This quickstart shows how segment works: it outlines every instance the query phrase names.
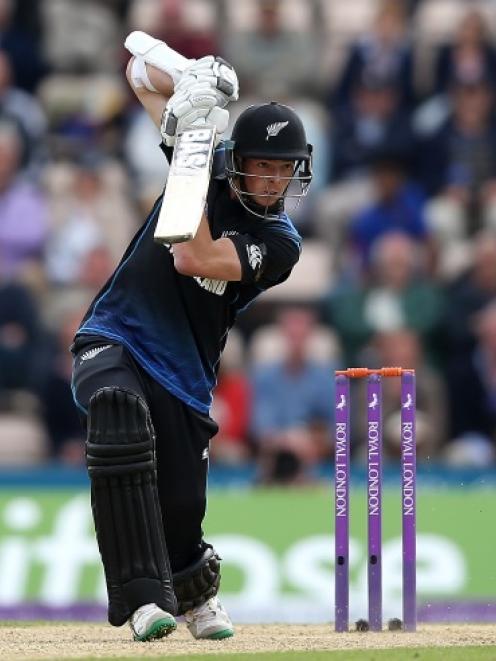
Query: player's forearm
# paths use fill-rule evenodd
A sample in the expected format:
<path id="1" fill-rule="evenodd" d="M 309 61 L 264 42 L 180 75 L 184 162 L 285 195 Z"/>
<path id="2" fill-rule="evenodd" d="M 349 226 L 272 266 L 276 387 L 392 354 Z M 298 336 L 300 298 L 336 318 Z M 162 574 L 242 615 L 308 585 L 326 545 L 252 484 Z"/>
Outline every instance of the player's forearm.
<path id="1" fill-rule="evenodd" d="M 156 125 L 159 127 L 163 111 L 168 100 L 174 91 L 174 84 L 172 78 L 166 73 L 149 64 L 145 65 L 149 81 L 157 91 L 155 92 L 149 90 L 144 86 L 137 86 L 135 76 L 133 80 L 133 65 L 136 58 L 132 57 L 127 65 L 126 75 L 128 82 L 139 100 Z"/>
<path id="2" fill-rule="evenodd" d="M 241 267 L 235 247 L 230 239 L 223 238 L 214 240 L 211 235 L 207 219 L 204 213 L 195 237 L 187 242 L 175 244 L 173 250 L 175 269 L 184 275 L 204 277 L 223 280 L 236 281 L 241 280 Z"/>

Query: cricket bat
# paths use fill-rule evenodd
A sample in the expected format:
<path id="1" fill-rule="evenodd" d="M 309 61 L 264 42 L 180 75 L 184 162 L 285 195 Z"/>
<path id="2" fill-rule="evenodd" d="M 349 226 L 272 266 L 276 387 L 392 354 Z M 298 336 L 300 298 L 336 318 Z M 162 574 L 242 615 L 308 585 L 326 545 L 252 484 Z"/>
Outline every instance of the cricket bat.
<path id="1" fill-rule="evenodd" d="M 192 127 L 182 132 L 177 136 L 163 198 L 154 234 L 154 241 L 163 244 L 171 244 L 187 241 L 195 237 L 203 214 L 209 185 L 215 142 L 216 127 L 203 126 L 198 128 Z"/>

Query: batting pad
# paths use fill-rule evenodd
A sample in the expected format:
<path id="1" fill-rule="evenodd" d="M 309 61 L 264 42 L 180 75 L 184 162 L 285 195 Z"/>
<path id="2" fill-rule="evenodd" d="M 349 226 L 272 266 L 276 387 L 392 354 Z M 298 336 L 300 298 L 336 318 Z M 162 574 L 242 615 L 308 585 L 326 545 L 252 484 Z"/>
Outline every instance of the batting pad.
<path id="1" fill-rule="evenodd" d="M 129 391 L 113 387 L 98 390 L 89 401 L 88 438 L 86 446 L 86 456 L 91 485 L 92 508 L 97 538 L 105 572 L 109 600 L 108 615 L 109 622 L 116 627 L 124 624 L 138 607 L 153 602 L 171 614 L 175 614 L 177 606 L 172 586 L 171 573 L 164 535 L 156 482 L 156 470 L 153 429 L 146 404 L 140 397 Z"/>

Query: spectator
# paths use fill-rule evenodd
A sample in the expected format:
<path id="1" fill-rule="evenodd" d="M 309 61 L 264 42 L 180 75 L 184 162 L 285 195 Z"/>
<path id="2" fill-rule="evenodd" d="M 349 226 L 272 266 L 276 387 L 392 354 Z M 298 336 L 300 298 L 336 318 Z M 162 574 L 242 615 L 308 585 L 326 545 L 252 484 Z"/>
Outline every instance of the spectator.
<path id="1" fill-rule="evenodd" d="M 74 73 L 115 72 L 119 69 L 122 34 L 117 15 L 111 3 L 100 0 L 79 0 L 75 2 L 68 0 L 42 2 L 44 30 L 43 46 L 47 59 L 53 70 L 59 73 Z"/>
<path id="2" fill-rule="evenodd" d="M 48 230 L 46 200 L 40 190 L 21 176 L 20 167 L 22 152 L 22 143 L 18 131 L 10 123 L 2 122 L 0 126 L 0 278 L 19 276 L 22 271 L 33 265 L 40 266 Z"/>
<path id="3" fill-rule="evenodd" d="M 330 455 L 334 365 L 329 360 L 318 363 L 308 358 L 309 343 L 316 326 L 315 314 L 304 308 L 288 308 L 279 315 L 278 324 L 285 355 L 282 360 L 256 365 L 252 375 L 253 401 L 253 436 L 259 454 L 261 482 L 297 483 L 310 479 L 312 467 Z"/>
<path id="4" fill-rule="evenodd" d="M 159 132 L 144 109 L 140 105 L 140 108 L 136 108 L 130 113 L 127 130 L 123 142 L 124 156 L 132 174 L 139 206 L 143 213 L 152 206 L 157 197 L 161 194 L 167 177 L 168 169 L 168 164 L 161 151 L 156 148 L 161 139 Z"/>
<path id="5" fill-rule="evenodd" d="M 243 348 L 240 334 L 233 329 L 230 333 L 227 344 L 222 355 L 217 381 L 217 385 L 214 391 L 211 417 L 216 421 L 220 429 L 212 440 L 210 450 L 210 457 L 213 461 L 226 464 L 240 464 L 249 457 L 248 436 L 248 430 L 251 411 L 251 394 L 249 381 L 243 369 Z"/>
<path id="6" fill-rule="evenodd" d="M 406 157 L 401 154 L 383 152 L 374 157 L 372 164 L 372 181 L 374 189 L 374 202 L 356 215 L 351 224 L 350 233 L 350 241 L 354 250 L 358 253 L 363 263 L 368 264 L 372 245 L 380 236 L 390 232 L 403 232 L 416 241 L 421 242 L 427 245 L 429 236 L 424 217 L 424 197 L 422 192 L 416 184 L 408 176 L 408 163 Z"/>
<path id="7" fill-rule="evenodd" d="M 453 41 L 442 45 L 437 54 L 435 65 L 435 78 L 434 93 L 447 93 L 452 81 L 458 79 L 480 79 L 487 78 L 494 88 L 496 81 L 496 50 L 492 44 L 486 22 L 482 14 L 476 8 L 467 11 L 460 22 Z"/>
<path id="8" fill-rule="evenodd" d="M 78 308 L 65 315 L 58 325 L 58 330 L 55 340 L 55 349 L 50 366 L 45 375 L 41 395 L 42 412 L 50 443 L 50 457 L 66 464 L 73 465 L 84 465 L 84 445 L 85 435 L 73 400 L 71 388 L 72 358 L 69 348 L 84 311 Z"/>
<path id="9" fill-rule="evenodd" d="M 436 456 L 447 440 L 447 398 L 444 384 L 439 374 L 426 363 L 422 348 L 422 341 L 418 333 L 406 328 L 392 331 L 379 332 L 372 338 L 370 346 L 370 358 L 366 363 L 375 367 L 393 365 L 416 370 L 416 434 L 417 454 L 420 459 L 428 459 Z M 382 402 L 384 453 L 386 458 L 397 459 L 400 455 L 401 430 L 400 426 L 401 412 L 401 379 L 387 378 L 382 380 Z M 366 415 L 354 417 L 353 423 L 356 438 L 367 439 Z M 356 407 L 361 411 L 366 410 L 366 381 L 361 379 L 358 387 Z M 362 458 L 366 456 L 366 447 L 364 442 L 357 452 Z"/>
<path id="10" fill-rule="evenodd" d="M 476 339 L 474 333 L 474 320 L 476 313 L 496 298 L 496 230 L 482 230 L 473 238 L 471 263 L 467 269 L 447 287 L 447 302 L 445 310 L 444 333 L 446 340 L 446 354 L 450 360 L 455 362 L 466 353 L 473 350 Z"/>
<path id="11" fill-rule="evenodd" d="M 371 30 L 363 34 L 352 46 L 348 57 L 345 63 L 341 77 L 337 84 L 333 102 L 347 112 L 353 104 L 354 91 L 361 80 L 367 77 L 378 79 L 387 79 L 396 81 L 399 104 L 402 108 L 410 109 L 414 101 L 413 82 L 413 57 L 411 44 L 409 38 L 405 3 L 400 0 L 387 0 L 382 2 Z"/>
<path id="12" fill-rule="evenodd" d="M 87 260 L 107 254 L 110 263 L 107 272 L 117 263 L 138 224 L 128 196 L 126 175 L 120 167 L 106 160 L 102 156 L 87 151 L 74 165 L 64 164 L 53 167 L 47 176 L 52 227 L 46 253 L 47 274 L 50 282 L 60 285 L 77 284 L 83 276 Z"/>
<path id="13" fill-rule="evenodd" d="M 30 468 L 47 460 L 48 454 L 48 441 L 40 412 L 40 405 L 36 396 L 26 391 L 0 391 L 0 465 L 4 468 L 18 467 L 22 466 Z"/>
<path id="14" fill-rule="evenodd" d="M 418 146 L 418 176 L 428 196 L 434 198 L 427 210 L 427 219 L 440 239 L 448 244 L 465 240 L 484 224 L 494 225 L 496 217 L 496 123 L 493 116 L 493 91 L 487 79 L 476 77 L 457 78 L 450 89 L 453 107 L 451 116 L 430 136 L 421 141 Z"/>
<path id="15" fill-rule="evenodd" d="M 17 3 L 12 0 L 0 0 L 0 51 L 4 52 L 12 64 L 13 74 L 13 82 L 15 86 L 28 92 L 34 92 L 38 83 L 46 72 L 46 68 L 42 58 L 36 38 L 25 31 L 20 25 L 16 25 L 14 21 L 14 12 Z M 32 17 L 38 13 L 37 3 L 30 3 L 29 10 Z"/>
<path id="16" fill-rule="evenodd" d="M 333 180 L 354 178 L 368 174 L 371 158 L 376 152 L 388 150 L 407 154 L 412 149 L 413 139 L 409 117 L 401 107 L 397 87 L 397 79 L 388 75 L 370 73 L 365 70 L 355 82 L 351 95 L 350 106 L 345 109 L 337 109 L 331 129 L 332 160 L 331 169 L 331 176 Z"/>
<path id="17" fill-rule="evenodd" d="M 425 253 L 420 245 L 404 234 L 391 232 L 383 235 L 373 245 L 368 276 L 363 275 L 360 283 L 346 285 L 332 293 L 324 304 L 324 315 L 329 324 L 337 331 L 345 354 L 345 362 L 350 365 L 362 364 L 364 359 L 362 352 L 376 333 L 409 329 L 419 334 L 428 362 L 439 362 L 438 336 L 443 310 L 443 298 L 439 287 L 425 277 Z"/>
<path id="18" fill-rule="evenodd" d="M 40 393 L 43 379 L 49 362 L 48 345 L 46 335 L 40 321 L 39 311 L 36 302 L 31 294 L 21 283 L 5 281 L 0 278 L 0 393 L 19 390 L 29 391 L 33 393 Z"/>
<path id="19" fill-rule="evenodd" d="M 13 80 L 11 63 L 7 54 L 0 51 L 0 117 L 11 118 L 19 125 L 26 139 L 28 152 L 31 156 L 40 145 L 41 141 L 45 138 L 47 126 L 46 118 L 42 109 L 36 98 L 27 92 L 16 87 Z"/>
<path id="20" fill-rule="evenodd" d="M 413 132 L 408 114 L 401 108 L 396 79 L 391 76 L 364 71 L 355 83 L 351 95 L 350 108 L 337 108 L 330 124 L 330 163 L 329 178 L 332 184 L 322 192 L 316 205 L 315 225 L 319 235 L 336 249 L 338 259 L 349 226 L 350 218 L 366 205 L 373 203 L 374 196 L 371 167 L 378 153 L 389 153 L 400 154 L 407 160 L 413 149 Z"/>
<path id="21" fill-rule="evenodd" d="M 275 99 L 314 93 L 319 82 L 317 74 L 320 56 L 319 42 L 316 38 L 309 38 L 307 31 L 289 31 L 283 26 L 282 15 L 285 4 L 279 0 L 255 0 L 257 13 L 254 29 L 241 32 L 228 30 L 223 49 L 226 57 L 236 69 L 244 95 L 248 94 Z"/>
<path id="22" fill-rule="evenodd" d="M 156 37 L 164 41 L 172 48 L 188 58 L 197 59 L 209 55 L 219 53 L 220 49 L 217 39 L 217 33 L 207 27 L 198 28 L 189 24 L 184 0 L 160 0 L 157 4 L 157 15 L 151 33 Z M 141 1 L 135 2 L 139 14 Z"/>
<path id="23" fill-rule="evenodd" d="M 450 398 L 451 438 L 455 441 L 455 450 L 448 449 L 448 456 L 451 460 L 485 466 L 495 458 L 496 436 L 496 298 L 486 305 L 475 318 L 474 331 L 477 341 L 473 351 L 463 353 L 450 362 L 447 373 L 447 380 Z"/>

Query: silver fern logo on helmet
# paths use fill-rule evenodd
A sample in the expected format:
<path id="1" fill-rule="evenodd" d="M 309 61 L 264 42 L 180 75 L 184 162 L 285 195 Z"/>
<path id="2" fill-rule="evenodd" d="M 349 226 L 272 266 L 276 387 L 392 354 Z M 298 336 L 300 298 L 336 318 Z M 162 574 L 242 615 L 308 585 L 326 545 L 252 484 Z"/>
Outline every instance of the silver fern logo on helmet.
<path id="1" fill-rule="evenodd" d="M 268 141 L 270 137 L 274 137 L 278 135 L 281 130 L 286 127 L 289 123 L 289 121 L 286 121 L 282 122 L 276 122 L 271 124 L 267 126 L 267 132 L 266 141 Z"/>

